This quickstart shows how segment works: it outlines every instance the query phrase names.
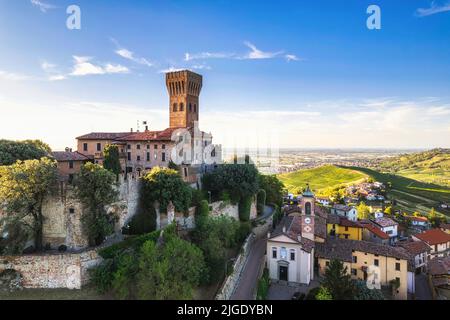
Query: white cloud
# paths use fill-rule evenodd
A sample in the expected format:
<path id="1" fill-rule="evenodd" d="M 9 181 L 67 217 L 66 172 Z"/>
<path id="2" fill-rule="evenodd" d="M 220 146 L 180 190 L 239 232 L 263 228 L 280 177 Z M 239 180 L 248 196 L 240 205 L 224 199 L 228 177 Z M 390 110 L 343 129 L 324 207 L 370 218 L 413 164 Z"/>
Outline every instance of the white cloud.
<path id="1" fill-rule="evenodd" d="M 31 4 L 39 8 L 41 12 L 45 13 L 49 10 L 58 8 L 56 6 L 46 3 L 43 2 L 39 0 L 31 0 Z"/>
<path id="2" fill-rule="evenodd" d="M 0 78 L 5 80 L 14 81 L 19 81 L 28 80 L 32 78 L 32 77 L 26 75 L 15 73 L 8 72 L 6 71 L 0 70 Z"/>
<path id="3" fill-rule="evenodd" d="M 50 75 L 48 79 L 50 81 L 59 81 L 67 79 L 67 77 L 63 75 Z"/>
<path id="4" fill-rule="evenodd" d="M 146 59 L 145 58 L 136 56 L 133 52 L 127 49 L 122 47 L 118 42 L 118 41 L 111 37 L 111 41 L 115 44 L 117 48 L 115 51 L 115 53 L 123 58 L 134 62 L 138 64 L 145 65 L 152 68 L 153 64 L 151 62 Z"/>
<path id="5" fill-rule="evenodd" d="M 433 1 L 430 6 L 430 8 L 420 8 L 416 10 L 416 15 L 420 17 L 423 17 L 433 15 L 439 13 L 450 11 L 450 2 L 445 3 L 447 4 L 441 5 L 438 4 L 434 1 Z"/>
<path id="6" fill-rule="evenodd" d="M 243 60 L 266 59 L 270 59 L 284 57 L 287 62 L 294 61 L 300 61 L 300 58 L 293 54 L 284 54 L 283 56 L 284 51 L 271 52 L 267 51 L 263 51 L 259 49 L 251 42 L 245 41 L 244 45 L 251 49 L 248 53 L 242 54 L 231 53 L 223 52 L 211 52 L 189 53 L 185 53 L 184 61 L 189 61 L 207 59 L 230 59 Z"/>
<path id="7" fill-rule="evenodd" d="M 73 56 L 74 60 L 74 65 L 71 73 L 69 74 L 72 76 L 100 75 L 106 74 L 125 73 L 129 72 L 128 68 L 119 64 L 113 65 L 108 63 L 105 66 L 97 65 L 91 62 L 92 57 L 82 56 Z"/>
<path id="8" fill-rule="evenodd" d="M 191 66 L 192 69 L 203 70 L 211 70 L 211 67 L 205 64 L 195 64 Z"/>

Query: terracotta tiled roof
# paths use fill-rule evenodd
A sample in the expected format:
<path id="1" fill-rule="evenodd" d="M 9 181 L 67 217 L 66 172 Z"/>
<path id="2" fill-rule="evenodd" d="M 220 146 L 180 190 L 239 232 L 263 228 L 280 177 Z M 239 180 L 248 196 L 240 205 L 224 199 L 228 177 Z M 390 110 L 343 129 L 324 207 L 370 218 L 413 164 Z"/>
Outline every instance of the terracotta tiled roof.
<path id="1" fill-rule="evenodd" d="M 334 258 L 349 262 L 351 261 L 352 254 L 352 250 L 361 252 L 365 252 L 382 256 L 394 257 L 400 259 L 409 260 L 410 258 L 408 254 L 402 249 L 381 244 L 366 241 L 362 241 L 342 239 L 329 239 L 323 244 L 316 244 L 316 254 L 320 257 L 328 259 L 332 259 Z"/>
<path id="2" fill-rule="evenodd" d="M 337 224 L 341 226 L 348 227 L 362 228 L 363 227 L 360 223 L 353 221 L 350 220 L 344 217 L 342 217 L 338 215 L 331 214 L 329 215 L 328 216 L 327 223 L 330 224 Z"/>
<path id="3" fill-rule="evenodd" d="M 450 240 L 450 234 L 445 233 L 445 232 L 440 229 L 431 229 L 419 234 L 415 234 L 414 236 L 420 240 L 424 241 L 425 242 L 430 245 L 434 245 L 449 242 Z"/>
<path id="4" fill-rule="evenodd" d="M 335 204 L 333 207 L 334 209 L 342 211 L 346 211 L 347 212 L 354 208 L 352 207 L 341 204 Z"/>
<path id="5" fill-rule="evenodd" d="M 386 227 L 398 225 L 398 223 L 391 219 L 386 217 L 381 217 L 371 221 L 375 222 L 374 223 L 382 227 Z"/>
<path id="6" fill-rule="evenodd" d="M 312 248 L 314 248 L 315 243 L 311 240 L 303 237 L 301 237 L 301 216 L 285 216 L 280 222 L 276 228 L 272 233 L 270 239 L 274 238 L 280 235 L 284 235 L 295 241 L 300 243 L 302 245 L 302 249 L 307 252 L 311 252 Z"/>
<path id="7" fill-rule="evenodd" d="M 315 215 L 319 216 L 325 219 L 327 219 L 328 215 L 328 212 L 323 208 L 319 206 L 315 206 L 314 209 L 315 207 L 314 213 L 315 211 Z"/>
<path id="8" fill-rule="evenodd" d="M 76 139 L 85 140 L 115 140 L 126 136 L 132 134 L 131 132 L 114 133 L 100 132 L 93 132 L 88 134 L 77 137 Z"/>
<path id="9" fill-rule="evenodd" d="M 91 158 L 82 154 L 78 152 L 72 152 L 64 151 L 58 152 L 60 151 L 54 151 L 56 152 L 52 152 L 52 154 L 55 160 L 59 162 L 68 161 L 86 161 L 91 159 Z"/>
<path id="10" fill-rule="evenodd" d="M 384 232 L 380 229 L 376 227 L 370 223 L 365 223 L 364 222 L 363 227 L 374 234 L 378 237 L 382 239 L 389 239 L 389 235 Z"/>
<path id="11" fill-rule="evenodd" d="M 419 217 L 411 216 L 407 218 L 413 221 L 424 222 L 428 222 L 428 219 L 425 217 Z"/>
<path id="12" fill-rule="evenodd" d="M 415 256 L 416 255 L 426 252 L 431 251 L 431 248 L 425 243 L 421 241 L 410 241 L 408 242 L 398 242 L 397 244 L 398 246 L 403 248 L 409 253 Z"/>
<path id="13" fill-rule="evenodd" d="M 449 275 L 450 273 L 450 256 L 446 256 L 448 257 L 436 257 L 432 259 L 428 262 L 428 269 L 430 274 L 434 276 L 439 275 Z"/>

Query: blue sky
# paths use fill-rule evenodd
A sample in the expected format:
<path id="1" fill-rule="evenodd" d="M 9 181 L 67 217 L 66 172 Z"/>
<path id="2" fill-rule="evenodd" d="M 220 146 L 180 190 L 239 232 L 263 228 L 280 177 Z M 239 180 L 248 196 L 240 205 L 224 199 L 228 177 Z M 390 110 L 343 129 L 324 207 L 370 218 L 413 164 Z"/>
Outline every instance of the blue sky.
<path id="1" fill-rule="evenodd" d="M 189 68 L 204 75 L 204 84 L 201 96 L 201 128 L 214 134 L 216 141 L 228 145 L 237 142 L 255 145 L 268 136 L 277 136 L 281 147 L 450 147 L 450 1 L 408 0 L 382 1 L 349 0 L 343 1 L 213 1 L 188 0 L 172 1 L 126 1 L 0 0 L 0 107 L 3 119 L 0 128 L 0 137 L 9 139 L 40 138 L 50 143 L 55 150 L 74 145 L 74 137 L 92 131 L 123 131 L 136 126 L 136 120 L 148 120 L 152 129 L 164 129 L 168 124 L 168 100 L 162 71 L 170 69 Z M 81 9 L 81 30 L 66 29 L 66 7 L 76 3 Z M 367 7 L 376 3 L 381 9 L 381 30 L 370 30 L 366 27 Z"/>

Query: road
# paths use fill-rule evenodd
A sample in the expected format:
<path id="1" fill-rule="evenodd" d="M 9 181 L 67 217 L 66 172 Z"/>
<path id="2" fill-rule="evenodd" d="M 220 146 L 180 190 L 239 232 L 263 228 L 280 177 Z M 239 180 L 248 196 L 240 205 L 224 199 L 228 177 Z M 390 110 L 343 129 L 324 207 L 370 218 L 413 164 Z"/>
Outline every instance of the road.
<path id="1" fill-rule="evenodd" d="M 252 246 L 248 258 L 237 287 L 235 291 L 231 297 L 231 300 L 253 300 L 253 292 L 257 285 L 259 272 L 266 247 L 266 243 L 267 239 L 263 238 L 255 241 Z"/>
<path id="2" fill-rule="evenodd" d="M 415 286 L 416 284 L 415 293 L 416 300 L 432 300 L 432 294 L 428 283 L 427 276 L 423 274 L 420 274 L 415 276 Z"/>

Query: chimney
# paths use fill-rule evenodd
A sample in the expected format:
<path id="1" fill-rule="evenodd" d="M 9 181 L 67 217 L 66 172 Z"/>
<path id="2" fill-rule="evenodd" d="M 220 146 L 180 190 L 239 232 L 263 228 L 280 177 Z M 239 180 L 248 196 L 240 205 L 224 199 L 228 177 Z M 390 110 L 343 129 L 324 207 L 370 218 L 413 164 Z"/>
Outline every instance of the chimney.
<path id="1" fill-rule="evenodd" d="M 65 150 L 65 152 L 72 152 L 72 148 L 66 147 Z"/>
<path id="2" fill-rule="evenodd" d="M 145 130 L 147 133 L 148 129 L 148 125 L 145 126 Z"/>
<path id="3" fill-rule="evenodd" d="M 130 128 L 130 132 L 133 133 L 133 128 Z"/>

